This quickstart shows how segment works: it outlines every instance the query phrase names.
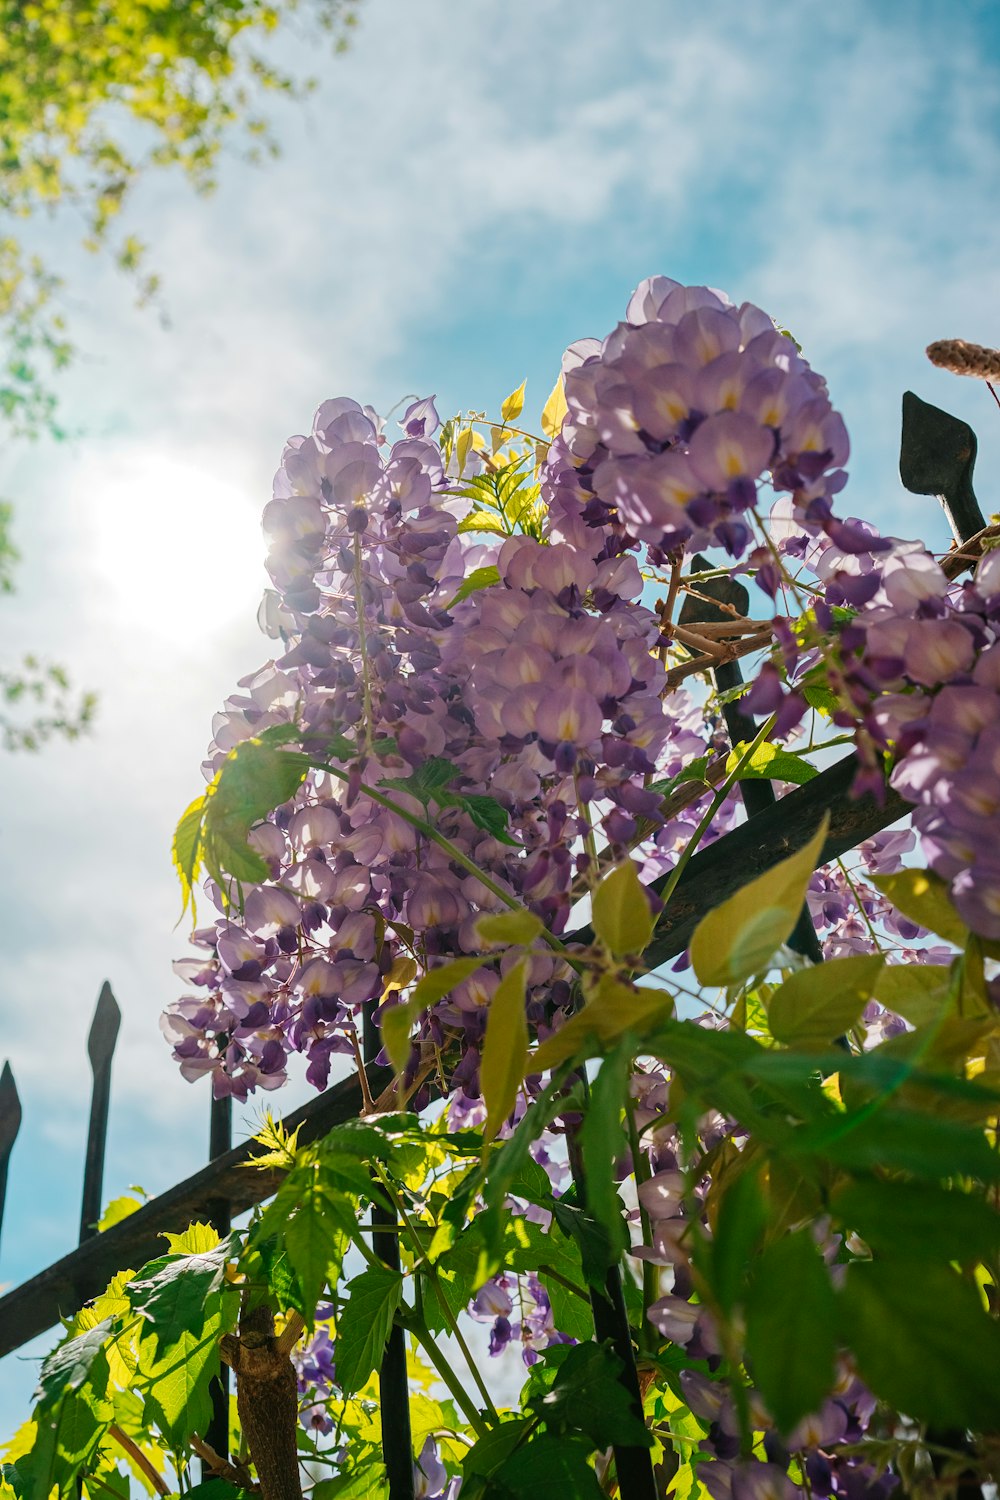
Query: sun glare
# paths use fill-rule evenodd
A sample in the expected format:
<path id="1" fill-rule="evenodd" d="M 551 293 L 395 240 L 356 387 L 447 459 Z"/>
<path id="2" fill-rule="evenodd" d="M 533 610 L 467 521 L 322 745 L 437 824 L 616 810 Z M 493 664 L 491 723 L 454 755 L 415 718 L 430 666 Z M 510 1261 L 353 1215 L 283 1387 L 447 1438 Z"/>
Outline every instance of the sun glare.
<path id="1" fill-rule="evenodd" d="M 263 571 L 264 545 L 259 523 L 260 507 L 233 483 L 212 470 L 150 450 L 133 448 L 87 465 L 75 485 L 77 510 L 86 538 L 87 566 L 98 587 L 97 609 L 133 630 L 188 647 L 244 618 L 251 625 L 266 578 Z"/>

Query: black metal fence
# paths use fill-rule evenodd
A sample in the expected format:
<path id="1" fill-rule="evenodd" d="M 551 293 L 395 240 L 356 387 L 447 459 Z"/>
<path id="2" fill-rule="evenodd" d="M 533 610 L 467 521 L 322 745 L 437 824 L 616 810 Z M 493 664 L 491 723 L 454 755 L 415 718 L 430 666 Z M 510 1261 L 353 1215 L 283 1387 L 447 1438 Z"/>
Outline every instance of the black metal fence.
<path id="1" fill-rule="evenodd" d="M 275 1193 L 281 1177 L 274 1170 L 246 1172 L 253 1143 L 232 1146 L 231 1099 L 213 1100 L 210 1110 L 208 1164 L 103 1232 L 95 1230 L 101 1208 L 113 1056 L 122 1017 L 109 983 L 102 985 L 87 1043 L 94 1081 L 86 1145 L 79 1246 L 0 1298 L 0 1358 L 72 1315 L 102 1291 L 115 1273 L 162 1254 L 161 1234 L 181 1231 L 195 1220 L 209 1221 L 224 1235 L 235 1217 Z M 910 807 L 890 790 L 883 804 L 849 796 L 857 762 L 852 753 L 778 801 L 769 783 L 743 783 L 748 821 L 691 858 L 660 919 L 646 959 L 654 967 L 683 952 L 701 916 L 751 880 L 806 844 L 826 812 L 830 825 L 819 863 L 830 862 L 906 814 Z M 999 527 L 987 527 L 971 486 L 977 439 L 968 425 L 907 393 L 904 397 L 900 473 L 908 491 L 939 497 L 959 545 L 947 558 L 946 571 L 956 577 L 982 553 L 980 533 L 997 534 Z M 376 1098 L 391 1083 L 391 1071 L 373 1062 L 379 1043 L 369 1026 L 365 1036 L 367 1090 L 356 1075 L 338 1083 L 287 1116 L 283 1123 L 304 1145 L 361 1112 L 365 1095 Z M 384 1450 L 391 1500 L 413 1500 L 404 1335 L 398 1327 L 389 1339 L 380 1372 L 383 1409 L 393 1416 Z M 21 1125 L 21 1105 L 11 1067 L 5 1063 L 0 1079 L 0 1228 L 2 1224 L 9 1160 Z M 205 1438 L 217 1452 L 224 1455 L 228 1440 L 228 1393 L 225 1367 L 214 1394 L 212 1424 Z M 736 703 L 726 708 L 727 727 L 733 742 L 751 737 L 756 728 Z M 816 935 L 804 914 L 792 940 L 801 952 L 820 958 Z M 399 1254 L 395 1233 L 377 1233 L 380 1209 L 375 1210 L 373 1249 L 386 1261 Z M 733 687 L 740 679 L 735 661 L 716 670 L 719 688 Z M 622 1329 L 608 1329 L 620 1346 Z M 744 603 L 719 593 L 719 602 Z M 623 1347 L 631 1348 L 626 1324 Z"/>

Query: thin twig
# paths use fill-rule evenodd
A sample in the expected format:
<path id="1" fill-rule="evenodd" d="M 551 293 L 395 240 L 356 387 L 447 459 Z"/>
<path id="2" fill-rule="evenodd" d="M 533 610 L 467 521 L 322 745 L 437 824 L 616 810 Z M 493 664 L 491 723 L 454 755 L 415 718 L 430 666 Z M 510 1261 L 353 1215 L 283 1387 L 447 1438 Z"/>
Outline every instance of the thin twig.
<path id="1" fill-rule="evenodd" d="M 108 1430 L 109 1436 L 114 1439 L 146 1477 L 150 1483 L 161 1496 L 168 1496 L 171 1492 L 170 1488 L 151 1462 L 130 1437 L 116 1424 L 112 1424 Z"/>
<path id="2" fill-rule="evenodd" d="M 305 1321 L 298 1311 L 292 1310 L 288 1315 L 284 1327 L 275 1340 L 275 1353 L 283 1357 L 287 1357 L 301 1336 L 305 1328 Z"/>

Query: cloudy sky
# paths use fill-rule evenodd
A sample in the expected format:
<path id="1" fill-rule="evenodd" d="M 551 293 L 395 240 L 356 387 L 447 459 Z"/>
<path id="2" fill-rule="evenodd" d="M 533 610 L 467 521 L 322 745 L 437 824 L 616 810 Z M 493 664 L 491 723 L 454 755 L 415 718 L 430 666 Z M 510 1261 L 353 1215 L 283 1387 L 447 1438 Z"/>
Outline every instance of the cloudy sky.
<path id="1" fill-rule="evenodd" d="M 5 657 L 33 648 L 63 662 L 101 697 L 98 724 L 88 743 L 5 760 L 0 835 L 4 952 L 2 1053 L 12 1060 L 26 1115 L 12 1163 L 0 1280 L 16 1284 L 74 1244 L 89 1088 L 84 1041 L 101 980 L 110 979 L 125 1014 L 114 1076 L 106 1197 L 136 1182 L 154 1193 L 201 1165 L 207 1147 L 208 1096 L 179 1080 L 156 1023 L 178 991 L 169 962 L 186 950 L 168 844 L 176 817 L 201 787 L 199 765 L 221 700 L 269 654 L 253 620 L 263 580 L 258 519 L 286 436 L 304 430 L 321 399 L 345 393 L 386 410 L 407 393 L 437 393 L 441 410 L 493 407 L 527 375 L 530 411 L 545 401 L 567 342 L 612 328 L 637 280 L 655 271 L 758 302 L 793 332 L 829 383 L 853 436 L 851 509 L 900 534 L 947 542 L 934 502 L 905 496 L 897 477 L 899 395 L 906 386 L 966 417 L 980 433 L 979 497 L 995 510 L 1000 416 L 982 385 L 933 371 L 922 354 L 929 340 L 953 335 L 1000 346 L 1000 266 L 994 208 L 1000 192 L 1000 15 L 984 0 L 504 0 L 366 0 L 352 48 L 344 57 L 307 56 L 321 86 L 305 106 L 274 108 L 283 158 L 260 171 L 228 160 L 215 198 L 196 201 L 180 180 L 148 180 L 131 216 L 163 277 L 169 325 L 134 307 L 112 272 L 72 251 L 72 224 L 52 221 L 49 249 L 73 274 L 68 310 L 82 355 L 61 388 L 69 442 L 8 449 L 0 460 L 0 491 L 18 504 L 19 595 L 3 605 Z M 11 1357 L 0 1366 L 0 1428 L 24 1414 L 36 1367 Z"/>

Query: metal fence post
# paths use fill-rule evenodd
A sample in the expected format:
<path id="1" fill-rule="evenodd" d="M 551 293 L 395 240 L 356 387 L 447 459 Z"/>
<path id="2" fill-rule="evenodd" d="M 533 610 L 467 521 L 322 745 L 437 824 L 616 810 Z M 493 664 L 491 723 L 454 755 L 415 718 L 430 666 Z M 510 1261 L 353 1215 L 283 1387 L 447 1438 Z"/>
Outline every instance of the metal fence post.
<path id="1" fill-rule="evenodd" d="M 88 1051 L 93 1077 L 92 1096 L 86 1150 L 79 1238 L 81 1243 L 97 1232 L 96 1226 L 101 1214 L 103 1179 L 110 1096 L 111 1064 L 120 1028 L 121 1012 L 109 984 L 106 980 L 100 992 L 88 1038 Z"/>
<path id="2" fill-rule="evenodd" d="M 212 1416 L 206 1434 L 206 1441 L 223 1458 L 229 1458 L 229 1369 L 224 1363 L 211 1383 Z M 210 1106 L 209 1161 L 213 1160 L 230 1150 L 232 1143 L 232 1097 L 213 1098 Z M 231 1228 L 231 1206 L 228 1199 L 220 1197 L 210 1201 L 210 1221 L 213 1227 L 223 1238 Z M 203 1464 L 203 1478 L 210 1477 Z"/>
<path id="3" fill-rule="evenodd" d="M 0 1078 L 0 1229 L 2 1229 L 10 1154 L 19 1131 L 22 1117 L 22 1110 L 15 1081 L 9 1063 L 5 1061 Z"/>

